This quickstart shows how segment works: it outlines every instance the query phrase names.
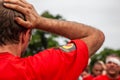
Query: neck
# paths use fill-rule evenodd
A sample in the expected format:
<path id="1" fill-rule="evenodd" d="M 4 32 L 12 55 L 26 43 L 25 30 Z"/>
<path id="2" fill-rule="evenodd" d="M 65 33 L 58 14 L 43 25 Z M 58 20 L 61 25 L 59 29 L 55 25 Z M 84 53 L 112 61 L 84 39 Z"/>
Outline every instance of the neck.
<path id="1" fill-rule="evenodd" d="M 0 53 L 4 52 L 8 52 L 13 55 L 15 56 L 19 56 L 20 58 L 21 53 L 21 49 L 18 44 L 7 44 L 9 45 L 0 46 Z"/>
<path id="2" fill-rule="evenodd" d="M 108 76 L 110 79 L 117 80 L 119 78 L 119 74 L 111 75 L 108 74 Z"/>

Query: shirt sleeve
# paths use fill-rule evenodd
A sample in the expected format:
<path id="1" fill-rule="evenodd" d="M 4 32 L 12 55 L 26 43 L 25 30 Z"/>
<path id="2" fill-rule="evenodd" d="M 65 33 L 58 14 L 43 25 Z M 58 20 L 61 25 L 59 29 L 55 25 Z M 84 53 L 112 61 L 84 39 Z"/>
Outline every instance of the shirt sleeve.
<path id="1" fill-rule="evenodd" d="M 88 49 L 85 43 L 83 42 L 85 41 L 79 40 L 73 40 L 69 43 L 74 43 L 75 47 L 75 49 L 70 50 L 66 51 L 60 48 L 53 48 L 45 50 L 33 56 L 31 56 L 25 59 L 27 64 L 28 64 L 29 68 L 30 66 L 32 71 L 33 70 L 35 74 L 35 75 L 40 77 L 41 75 L 44 79 L 46 78 L 47 80 L 51 79 L 52 80 L 53 76 L 54 78 L 54 80 L 58 80 L 57 78 L 59 78 L 59 80 L 74 80 L 77 79 L 77 78 L 87 65 L 88 61 Z M 68 47 L 67 47 L 68 49 L 70 48 Z"/>

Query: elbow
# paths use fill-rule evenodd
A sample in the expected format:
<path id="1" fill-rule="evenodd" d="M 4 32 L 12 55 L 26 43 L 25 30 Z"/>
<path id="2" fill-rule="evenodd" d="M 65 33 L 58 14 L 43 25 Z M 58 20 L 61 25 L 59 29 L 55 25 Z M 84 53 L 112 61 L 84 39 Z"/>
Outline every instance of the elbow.
<path id="1" fill-rule="evenodd" d="M 98 49 L 99 51 L 99 49 L 103 44 L 105 40 L 105 36 L 103 32 L 99 30 L 97 30 L 96 33 L 95 32 L 93 36 L 94 36 L 93 44 L 90 45 L 92 45 L 92 49 L 90 51 L 90 56 L 94 54 Z"/>
<path id="2" fill-rule="evenodd" d="M 99 30 L 98 36 L 99 34 L 98 38 L 100 43 L 101 41 L 101 46 L 103 44 L 105 40 L 105 36 L 103 32 Z"/>

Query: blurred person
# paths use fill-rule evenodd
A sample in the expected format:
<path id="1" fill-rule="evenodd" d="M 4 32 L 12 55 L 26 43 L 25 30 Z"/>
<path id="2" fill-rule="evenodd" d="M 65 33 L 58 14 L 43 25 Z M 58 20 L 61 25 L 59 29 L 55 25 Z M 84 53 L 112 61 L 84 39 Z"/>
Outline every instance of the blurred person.
<path id="1" fill-rule="evenodd" d="M 83 80 L 92 80 L 93 78 L 93 77 L 90 73 L 89 65 L 82 73 L 81 75 L 82 79 Z"/>
<path id="2" fill-rule="evenodd" d="M 87 65 L 87 68 L 82 72 L 81 76 L 84 77 L 88 76 L 90 72 L 89 71 L 89 67 Z"/>
<path id="3" fill-rule="evenodd" d="M 83 74 L 82 78 L 83 76 L 83 80 L 92 80 L 96 77 L 103 74 L 104 69 L 105 71 L 105 66 L 103 62 L 101 61 L 99 61 L 95 62 L 92 68 L 91 74 L 89 69 L 88 68 L 86 72 L 86 69 L 84 72 L 83 70 L 82 76 Z"/>
<path id="4" fill-rule="evenodd" d="M 83 78 L 85 78 L 90 75 L 89 65 L 91 61 L 91 59 L 89 58 L 87 67 L 86 67 L 79 77 L 79 79 L 77 80 L 83 80 Z"/>
<path id="5" fill-rule="evenodd" d="M 95 78 L 94 80 L 120 80 L 119 70 L 120 64 L 120 57 L 119 56 L 115 54 L 110 54 L 112 55 L 108 55 L 106 58 L 106 75 L 101 75 Z"/>
<path id="6" fill-rule="evenodd" d="M 0 80 L 77 80 L 79 75 L 80 75 L 87 65 L 88 61 L 88 57 L 92 55 L 94 53 L 100 48 L 104 41 L 104 33 L 97 29 L 84 24 L 75 22 L 65 21 L 58 20 L 45 18 L 38 15 L 33 6 L 24 0 L 4 0 L 3 4 L 3 0 L 0 0 L 0 65 Z M 71 40 L 70 42 L 65 45 L 55 48 L 46 49 L 46 50 L 39 52 L 33 56 L 31 56 L 24 58 L 20 58 L 21 54 L 23 54 L 27 47 L 30 40 L 31 32 L 32 29 L 37 29 L 54 33 L 65 37 Z"/>
<path id="7" fill-rule="evenodd" d="M 95 77 L 100 75 L 105 74 L 105 68 L 106 70 L 105 65 L 102 61 L 98 61 L 94 63 L 92 70 L 92 76 Z"/>

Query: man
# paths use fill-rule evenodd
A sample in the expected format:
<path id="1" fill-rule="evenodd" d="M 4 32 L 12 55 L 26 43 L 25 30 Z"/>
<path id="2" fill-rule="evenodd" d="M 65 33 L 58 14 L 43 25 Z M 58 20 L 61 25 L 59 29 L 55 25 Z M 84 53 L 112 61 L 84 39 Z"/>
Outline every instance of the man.
<path id="1" fill-rule="evenodd" d="M 1 63 L 0 72 L 0 80 L 77 80 L 79 75 L 83 71 L 87 64 L 88 60 L 88 56 L 89 56 L 96 52 L 100 47 L 104 41 L 104 35 L 101 31 L 86 25 L 79 23 L 66 21 L 62 21 L 51 19 L 44 18 L 38 15 L 31 4 L 28 3 L 24 0 L 4 0 L 4 6 L 6 7 L 3 7 L 2 2 L 3 4 L 2 0 L 0 0 L 0 29 L 2 34 L 0 34 L 1 43 L 0 46 L 0 65 Z M 58 48 L 53 48 L 45 50 L 36 54 L 37 55 L 26 57 L 28 58 L 20 58 L 20 56 L 25 50 L 28 44 L 31 34 L 31 30 L 35 28 L 41 30 L 48 31 L 65 37 L 71 39 L 71 41 L 66 45 L 62 46 Z M 21 13 L 25 15 L 20 15 L 22 14 Z M 24 16 L 25 16 L 25 20 L 24 17 Z"/>
<path id="2" fill-rule="evenodd" d="M 106 58 L 106 75 L 102 75 L 95 78 L 94 80 L 120 80 L 119 70 L 120 64 L 120 57 L 114 54 L 110 54 L 112 55 L 108 55 Z"/>

